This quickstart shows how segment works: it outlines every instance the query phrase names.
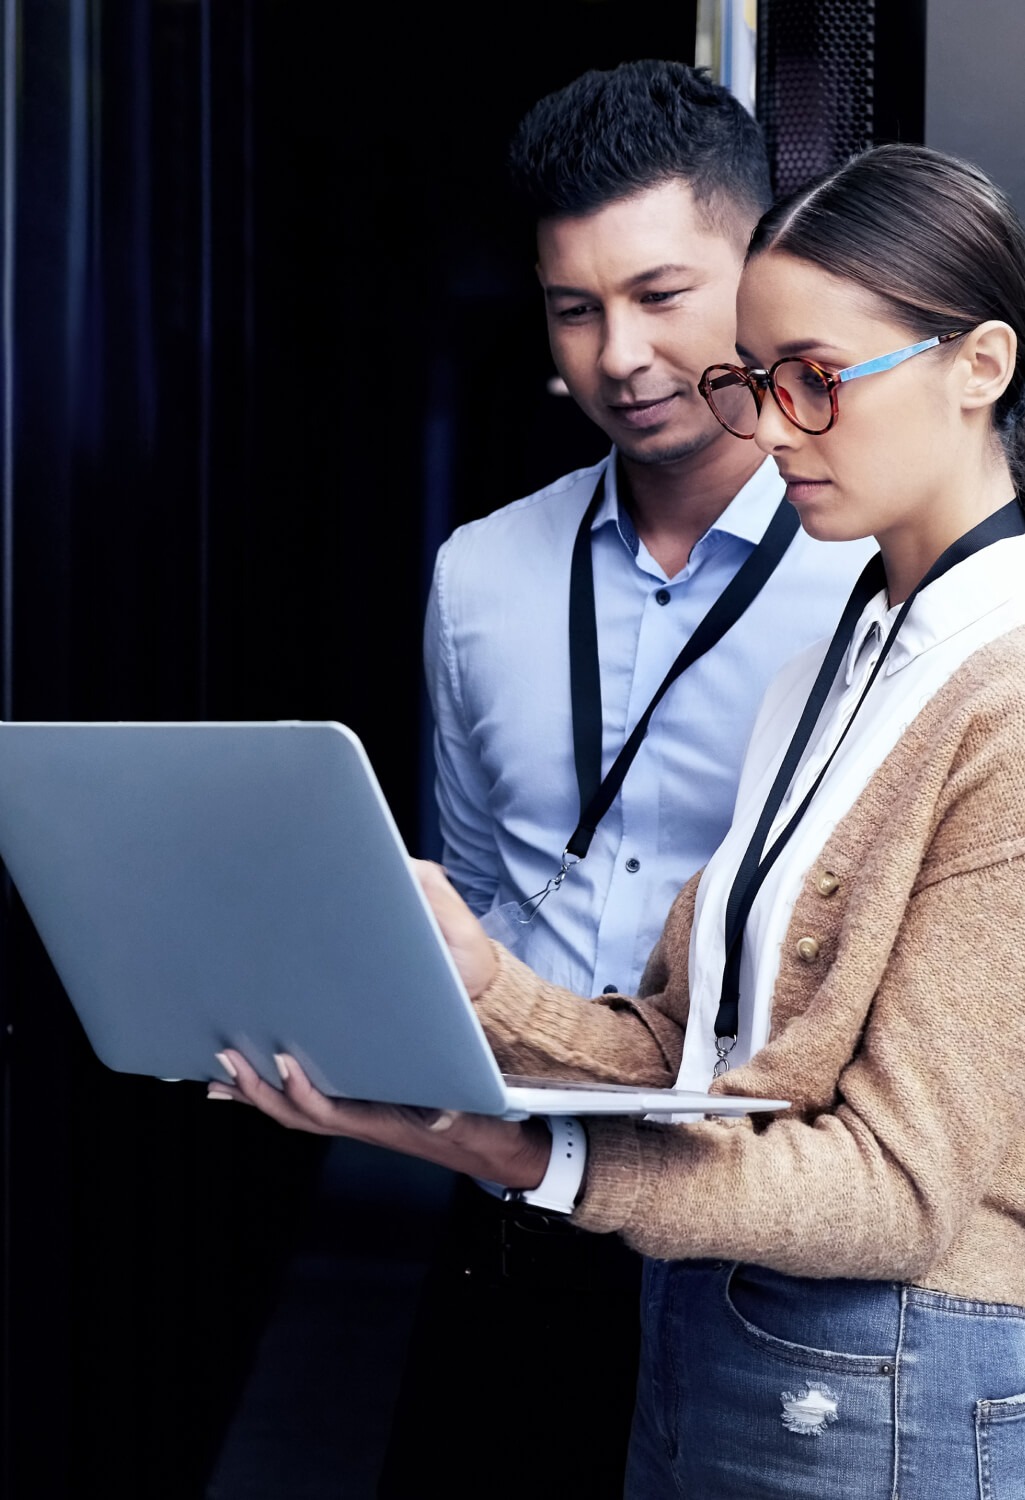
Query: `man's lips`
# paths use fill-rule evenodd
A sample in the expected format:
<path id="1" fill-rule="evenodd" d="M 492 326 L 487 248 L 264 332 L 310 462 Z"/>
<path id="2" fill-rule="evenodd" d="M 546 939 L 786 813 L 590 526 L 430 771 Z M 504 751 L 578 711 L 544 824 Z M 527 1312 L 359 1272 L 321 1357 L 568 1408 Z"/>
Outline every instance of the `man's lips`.
<path id="1" fill-rule="evenodd" d="M 644 429 L 658 425 L 669 415 L 671 407 L 677 398 L 675 392 L 663 397 L 649 400 L 627 402 L 609 403 L 610 409 L 621 423 L 635 429 Z"/>

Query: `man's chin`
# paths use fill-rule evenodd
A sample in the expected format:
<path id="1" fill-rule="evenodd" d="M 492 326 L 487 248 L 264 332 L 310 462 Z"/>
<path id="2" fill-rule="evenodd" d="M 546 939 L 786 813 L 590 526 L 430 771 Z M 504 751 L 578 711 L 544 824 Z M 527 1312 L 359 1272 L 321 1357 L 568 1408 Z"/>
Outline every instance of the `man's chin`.
<path id="1" fill-rule="evenodd" d="M 623 458 L 638 465 L 647 466 L 671 465 L 687 459 L 705 450 L 716 438 L 715 433 L 703 433 L 681 440 L 643 443 L 631 443 L 617 440 L 617 450 Z"/>

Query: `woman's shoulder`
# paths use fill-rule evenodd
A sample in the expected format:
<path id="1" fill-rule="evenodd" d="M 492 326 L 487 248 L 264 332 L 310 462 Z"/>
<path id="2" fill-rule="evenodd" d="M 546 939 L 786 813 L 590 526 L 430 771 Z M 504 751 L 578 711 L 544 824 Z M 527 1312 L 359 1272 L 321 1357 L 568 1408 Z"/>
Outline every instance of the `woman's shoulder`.
<path id="1" fill-rule="evenodd" d="M 1021 723 L 1025 721 L 1025 622 L 1014 626 L 994 639 L 980 646 L 957 668 L 937 695 L 937 708 L 946 715 L 955 710 L 992 721 L 993 729 L 1006 717 L 1007 732 L 1017 732 Z"/>
<path id="2" fill-rule="evenodd" d="M 1025 665 L 1025 628 L 1022 624 L 979 647 L 958 668 L 908 728 L 894 755 L 891 770 L 896 779 L 906 778 L 904 815 L 909 814 L 908 803 L 932 805 L 933 848 L 928 863 L 936 869 L 980 867 L 997 857 L 1018 857 L 1025 849 Z"/>

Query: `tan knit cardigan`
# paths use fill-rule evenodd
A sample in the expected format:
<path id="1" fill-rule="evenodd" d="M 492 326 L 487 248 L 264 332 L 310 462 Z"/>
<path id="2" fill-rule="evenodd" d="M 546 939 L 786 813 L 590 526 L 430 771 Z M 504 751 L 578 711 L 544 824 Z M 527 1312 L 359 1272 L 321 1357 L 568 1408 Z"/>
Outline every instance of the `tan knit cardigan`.
<path id="1" fill-rule="evenodd" d="M 793 1101 L 785 1114 L 679 1125 L 620 1119 L 587 1121 L 589 1149 L 585 1189 L 573 1220 L 592 1231 L 619 1232 L 636 1248 L 656 1258 L 715 1257 L 762 1264 L 792 1274 L 902 1280 L 968 1298 L 1025 1305 L 1025 626 L 976 652 L 914 719 L 807 873 L 781 953 L 769 1039 L 756 1057 L 718 1082 L 716 1089 Z M 477 1004 L 502 1067 L 509 1071 L 672 1085 L 677 1075 L 688 1008 L 687 960 L 697 876 L 678 895 L 641 983 L 642 1000 L 613 995 L 588 1002 L 546 983 L 500 948 L 498 974 Z"/>

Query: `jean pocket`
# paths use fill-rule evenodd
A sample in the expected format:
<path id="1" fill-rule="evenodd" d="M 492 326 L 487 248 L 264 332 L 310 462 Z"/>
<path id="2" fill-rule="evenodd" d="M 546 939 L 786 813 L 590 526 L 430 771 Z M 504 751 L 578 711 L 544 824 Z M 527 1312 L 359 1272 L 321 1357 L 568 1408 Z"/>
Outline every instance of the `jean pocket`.
<path id="1" fill-rule="evenodd" d="M 663 1381 L 659 1421 L 679 1476 L 679 1493 L 723 1500 L 759 1495 L 789 1496 L 789 1500 L 853 1500 L 854 1496 L 892 1495 L 895 1469 L 894 1361 L 871 1352 L 859 1355 L 797 1341 L 790 1323 L 804 1329 L 799 1308 L 804 1281 L 780 1277 L 777 1285 L 757 1267 L 729 1267 L 691 1288 L 677 1286 L 678 1299 L 662 1308 L 665 1329 L 660 1364 Z"/>
<path id="2" fill-rule="evenodd" d="M 1025 1393 L 1002 1399 L 977 1401 L 975 1408 L 975 1424 L 980 1500 L 1025 1500 Z"/>
<path id="3" fill-rule="evenodd" d="M 894 1376 L 898 1325 L 896 1293 L 890 1298 L 885 1287 L 869 1288 L 870 1317 L 853 1316 L 844 1296 L 830 1282 L 811 1282 L 741 1265 L 734 1268 L 724 1288 L 724 1304 L 736 1328 L 747 1342 L 785 1361 L 815 1369 L 856 1376 Z"/>

